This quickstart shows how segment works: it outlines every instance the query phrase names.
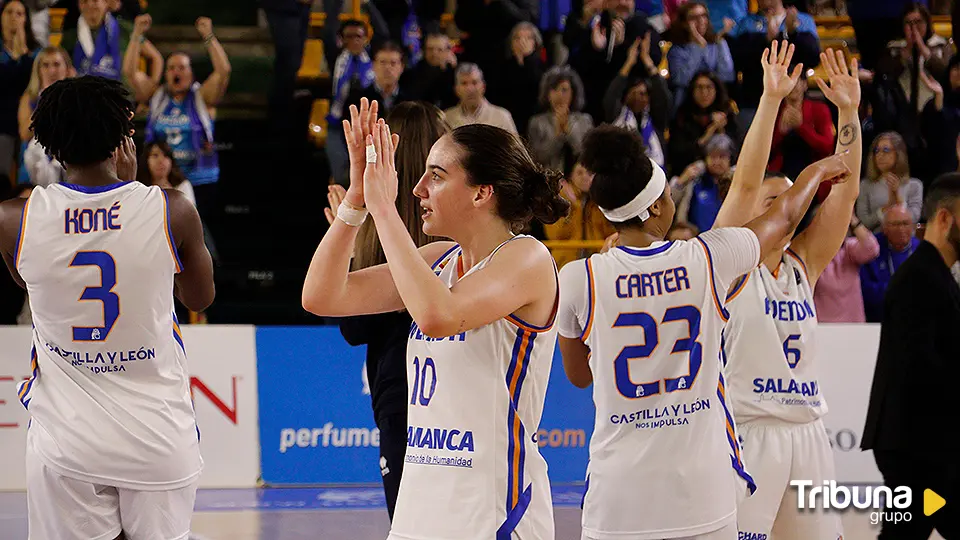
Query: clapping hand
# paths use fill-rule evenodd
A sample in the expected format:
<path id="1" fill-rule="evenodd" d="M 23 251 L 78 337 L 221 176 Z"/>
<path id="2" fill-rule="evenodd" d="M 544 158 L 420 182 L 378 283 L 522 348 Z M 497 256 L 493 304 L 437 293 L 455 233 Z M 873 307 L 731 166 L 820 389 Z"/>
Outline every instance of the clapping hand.
<path id="1" fill-rule="evenodd" d="M 855 108 L 859 107 L 861 95 L 858 64 L 856 59 L 851 59 L 848 66 L 841 50 L 829 49 L 821 53 L 820 57 L 829 79 L 829 86 L 822 78 L 817 78 L 816 82 L 826 98 L 834 104 L 838 109 Z"/>
<path id="2" fill-rule="evenodd" d="M 366 98 L 361 98 L 359 110 L 354 104 L 349 106 L 350 120 L 343 120 L 343 128 L 349 156 L 350 166 L 350 187 L 345 197 L 348 203 L 357 207 L 364 207 L 363 176 L 366 165 L 365 142 L 368 136 L 372 134 L 377 125 L 378 101 L 370 101 Z"/>
<path id="3" fill-rule="evenodd" d="M 375 220 L 390 210 L 396 211 L 396 201 L 398 190 L 398 178 L 395 166 L 395 152 L 396 146 L 399 142 L 399 135 L 391 133 L 389 126 L 381 119 L 374 128 L 372 134 L 366 137 L 367 148 L 371 146 L 374 153 L 368 158 L 363 175 L 363 191 L 366 204 L 368 209 Z"/>
<path id="4" fill-rule="evenodd" d="M 341 203 L 346 196 L 346 190 L 338 184 L 333 184 L 328 187 L 327 199 L 328 197 L 329 208 L 324 208 L 324 213 L 329 225 L 332 225 L 336 219 L 336 213 Z"/>
<path id="5" fill-rule="evenodd" d="M 133 35 L 138 37 L 144 35 L 148 32 L 152 25 L 152 19 L 151 15 L 147 14 L 143 14 L 136 17 L 134 21 L 134 28 Z"/>
<path id="6" fill-rule="evenodd" d="M 207 17 L 200 17 L 195 21 L 196 28 L 201 37 L 205 39 L 213 34 L 213 29 L 212 20 Z"/>
<path id="7" fill-rule="evenodd" d="M 786 41 L 781 42 L 773 41 L 768 49 L 764 50 L 761 60 L 763 71 L 763 79 L 764 93 L 776 99 L 781 100 L 787 96 L 797 84 L 803 69 L 803 63 L 796 64 L 791 74 L 788 70 L 796 47 L 792 44 L 787 45 Z"/>

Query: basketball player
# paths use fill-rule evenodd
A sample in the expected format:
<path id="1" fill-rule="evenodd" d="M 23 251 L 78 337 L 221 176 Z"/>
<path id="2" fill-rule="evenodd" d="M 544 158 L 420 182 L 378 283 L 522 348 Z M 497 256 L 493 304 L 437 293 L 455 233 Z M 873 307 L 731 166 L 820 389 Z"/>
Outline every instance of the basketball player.
<path id="1" fill-rule="evenodd" d="M 738 512 L 738 526 L 745 538 L 768 538 L 808 540 L 835 540 L 843 534 L 839 516 L 833 512 L 798 510 L 797 489 L 789 485 L 792 480 L 809 480 L 816 486 L 835 478 L 832 453 L 821 417 L 828 411 L 818 383 L 816 349 L 817 320 L 813 295 L 818 277 L 837 253 L 846 236 L 859 190 L 859 182 L 849 182 L 833 187 L 809 226 L 794 238 L 792 229 L 762 263 L 733 282 L 726 299 L 732 317 L 724 331 L 724 348 L 731 400 L 746 459 L 758 487 L 758 494 L 743 503 Z M 779 194 L 790 188 L 790 180 L 776 175 L 764 180 L 763 170 L 769 157 L 770 142 L 782 94 L 765 95 L 749 133 L 729 193 L 717 218 L 718 226 L 736 226 L 765 211 Z M 837 147 L 854 178 L 860 178 L 861 146 L 858 113 L 860 94 L 856 60 L 847 65 L 842 52 L 829 50 L 821 55 L 821 61 L 829 76 L 829 84 L 818 80 L 821 91 L 840 110 Z"/>
<path id="2" fill-rule="evenodd" d="M 366 152 L 366 170 L 351 176 L 348 192 L 312 260 L 303 291 L 304 308 L 321 316 L 346 316 L 407 310 L 413 319 L 407 344 L 408 432 L 404 469 L 389 539 L 472 540 L 506 539 L 553 540 L 554 534 L 553 510 L 546 465 L 536 441 L 556 339 L 554 322 L 559 296 L 556 268 L 548 249 L 532 237 L 514 234 L 534 218 L 551 224 L 567 213 L 569 205 L 560 195 L 560 173 L 548 172 L 536 165 L 518 137 L 502 129 L 485 125 L 465 125 L 440 138 L 429 152 L 425 173 L 413 190 L 423 209 L 424 234 L 454 239 L 417 248 L 396 209 L 397 177 L 393 161 L 397 140 L 382 121 L 365 136 L 355 107 L 351 107 L 351 121 L 344 124 L 350 154 Z M 388 263 L 348 273 L 358 228 L 370 212 Z"/>
<path id="3" fill-rule="evenodd" d="M 65 167 L 67 182 L 36 188 L 29 199 L 0 203 L 0 251 L 14 279 L 28 290 L 34 324 L 30 379 L 19 386 L 17 395 L 32 417 L 27 432 L 26 470 L 30 540 L 57 540 L 187 538 L 202 461 L 182 339 L 174 311 L 174 293 L 189 308 L 201 312 L 214 298 L 211 258 L 204 245 L 199 216 L 191 203 L 175 190 L 163 190 L 132 181 L 136 173 L 136 150 L 131 139 L 133 108 L 121 83 L 90 76 L 53 83 L 40 97 L 31 126 L 39 143 Z"/>
<path id="4" fill-rule="evenodd" d="M 721 295 L 731 281 L 757 264 L 800 221 L 822 181 L 846 180 L 849 171 L 837 155 L 806 168 L 794 187 L 783 194 L 763 215 L 743 227 L 708 231 L 689 241 L 664 242 L 676 212 L 664 171 L 645 156 L 642 140 L 635 131 L 603 126 L 586 135 L 580 161 L 594 176 L 591 195 L 618 233 L 616 249 L 565 265 L 561 273 L 560 346 L 568 378 L 581 389 L 593 384 L 596 415 L 583 508 L 583 539 L 588 540 L 634 540 L 672 538 L 737 539 L 736 506 L 747 485 L 751 492 L 756 488 L 743 466 L 732 419 L 727 408 L 720 361 L 721 331 L 728 317 Z"/>

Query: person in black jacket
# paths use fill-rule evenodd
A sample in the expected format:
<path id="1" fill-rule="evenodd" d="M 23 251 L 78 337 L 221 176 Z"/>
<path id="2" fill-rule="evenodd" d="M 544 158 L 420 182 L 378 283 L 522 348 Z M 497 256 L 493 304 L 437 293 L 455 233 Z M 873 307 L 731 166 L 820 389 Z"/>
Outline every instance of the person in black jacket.
<path id="1" fill-rule="evenodd" d="M 960 342 L 956 335 L 960 322 L 960 288 L 950 272 L 960 253 L 960 173 L 949 173 L 938 178 L 929 191 L 926 202 L 927 222 L 924 240 L 895 273 L 886 294 L 880 342 L 861 448 L 872 451 L 885 483 L 892 491 L 902 485 L 912 490 L 911 520 L 898 522 L 883 522 L 879 540 L 927 540 L 934 528 L 945 538 L 956 538 L 960 531 L 960 441 L 956 434 L 960 425 L 960 409 L 955 398 L 955 386 L 960 377 Z M 923 513 L 924 489 L 931 489 L 947 501 L 947 505 L 929 517 Z"/>
<path id="2" fill-rule="evenodd" d="M 380 113 L 387 115 L 394 106 L 409 99 L 407 94 L 402 90 L 399 82 L 404 69 L 404 51 L 396 42 L 386 41 L 379 45 L 372 54 L 374 79 L 370 85 L 363 87 L 352 84 L 345 100 L 345 109 L 354 104 L 359 108 L 362 98 L 367 98 L 371 103 L 375 100 L 378 104 Z"/>
<path id="3" fill-rule="evenodd" d="M 367 345 L 366 366 L 375 421 L 380 431 L 380 465 L 389 516 L 392 521 L 400 483 L 407 444 L 407 408 L 406 349 L 412 320 L 406 310 L 383 314 L 359 316 L 341 319 L 339 324 L 342 335 L 351 346 Z M 387 122 L 392 132 L 401 135 L 395 158 L 399 181 L 397 206 L 417 247 L 427 245 L 429 237 L 423 233 L 419 201 L 412 195 L 413 189 L 424 173 L 427 156 L 434 143 L 449 130 L 442 117 L 442 112 L 435 106 L 421 102 L 405 102 L 394 107 L 387 117 Z M 353 271 L 386 263 L 386 259 L 379 241 L 373 220 L 367 220 L 361 227 L 357 238 L 355 255 L 351 265 Z M 336 211 L 343 196 L 331 195 L 331 207 Z M 331 185 L 331 193 L 341 193 L 343 188 Z M 335 216 L 331 211 L 327 216 L 331 224 Z M 377 121 L 373 117 L 371 125 Z"/>

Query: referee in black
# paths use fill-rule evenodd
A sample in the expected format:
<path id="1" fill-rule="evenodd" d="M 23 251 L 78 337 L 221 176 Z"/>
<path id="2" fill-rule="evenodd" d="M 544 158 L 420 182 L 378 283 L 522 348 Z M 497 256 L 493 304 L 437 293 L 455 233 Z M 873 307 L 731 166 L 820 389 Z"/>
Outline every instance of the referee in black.
<path id="1" fill-rule="evenodd" d="M 935 528 L 947 540 L 960 538 L 960 385 L 960 288 L 950 272 L 960 253 L 960 172 L 940 176 L 930 188 L 925 202 L 926 230 L 924 240 L 895 273 L 886 294 L 879 348 L 861 449 L 873 451 L 877 465 L 887 487 L 909 486 L 912 490 L 911 520 L 898 523 L 883 522 L 879 540 L 927 540 Z M 929 517 L 923 514 L 924 489 L 931 489 L 946 500 L 946 505 Z"/>

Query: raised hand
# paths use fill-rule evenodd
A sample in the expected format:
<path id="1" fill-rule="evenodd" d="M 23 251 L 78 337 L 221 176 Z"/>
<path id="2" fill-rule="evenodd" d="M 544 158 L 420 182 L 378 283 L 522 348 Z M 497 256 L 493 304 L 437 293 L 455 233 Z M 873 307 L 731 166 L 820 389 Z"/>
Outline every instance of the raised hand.
<path id="1" fill-rule="evenodd" d="M 820 54 L 821 62 L 828 75 L 829 85 L 821 78 L 817 78 L 816 82 L 826 98 L 840 109 L 855 107 L 859 107 L 861 95 L 858 64 L 856 59 L 851 59 L 848 66 L 841 50 L 828 49 Z"/>
<path id="2" fill-rule="evenodd" d="M 136 146 L 132 138 L 128 136 L 124 138 L 120 145 L 114 152 L 116 163 L 117 178 L 124 181 L 132 181 L 136 179 L 137 171 L 137 159 Z"/>
<path id="3" fill-rule="evenodd" d="M 346 196 L 346 190 L 338 184 L 333 184 L 328 187 L 328 192 L 327 196 L 329 204 L 329 208 L 324 208 L 324 213 L 329 225 L 332 225 L 336 218 L 336 213 L 339 206 Z"/>
<path id="4" fill-rule="evenodd" d="M 846 164 L 845 160 L 849 151 L 844 152 L 832 155 L 817 162 L 810 166 L 817 169 L 821 183 L 829 182 L 835 184 L 846 182 L 851 177 L 852 173 Z"/>
<path id="5" fill-rule="evenodd" d="M 795 46 L 786 42 L 773 41 L 768 49 L 764 50 L 761 61 L 764 74 L 763 78 L 764 94 L 781 100 L 789 94 L 797 84 L 803 69 L 802 63 L 796 65 L 791 74 L 788 70 L 794 53 Z"/>
<path id="6" fill-rule="evenodd" d="M 134 23 L 134 28 L 133 35 L 138 36 L 142 36 L 148 32 L 152 25 L 152 19 L 151 15 L 147 14 L 143 14 L 136 17 Z"/>
<path id="7" fill-rule="evenodd" d="M 617 245 L 619 238 L 619 232 L 614 232 L 609 236 L 605 239 L 603 247 L 601 249 L 600 253 L 605 253 L 612 249 Z"/>
<path id="8" fill-rule="evenodd" d="M 374 219 L 385 214 L 391 210 L 396 211 L 396 201 L 398 189 L 398 178 L 395 166 L 395 148 L 399 141 L 399 135 L 390 133 L 389 126 L 381 119 L 371 134 L 366 137 L 366 146 L 372 146 L 375 153 L 367 163 L 363 175 L 363 192 L 367 207 Z"/>
<path id="9" fill-rule="evenodd" d="M 366 164 L 366 140 L 372 133 L 377 124 L 378 102 L 374 101 L 370 102 L 367 98 L 361 98 L 359 110 L 354 104 L 349 107 L 350 120 L 343 120 L 343 128 L 349 156 L 350 166 L 350 188 L 346 196 L 348 203 L 358 207 L 364 207 L 363 175 Z"/>
<path id="10" fill-rule="evenodd" d="M 196 21 L 195 25 L 200 35 L 205 39 L 213 33 L 213 29 L 212 20 L 207 17 L 199 17 Z"/>

